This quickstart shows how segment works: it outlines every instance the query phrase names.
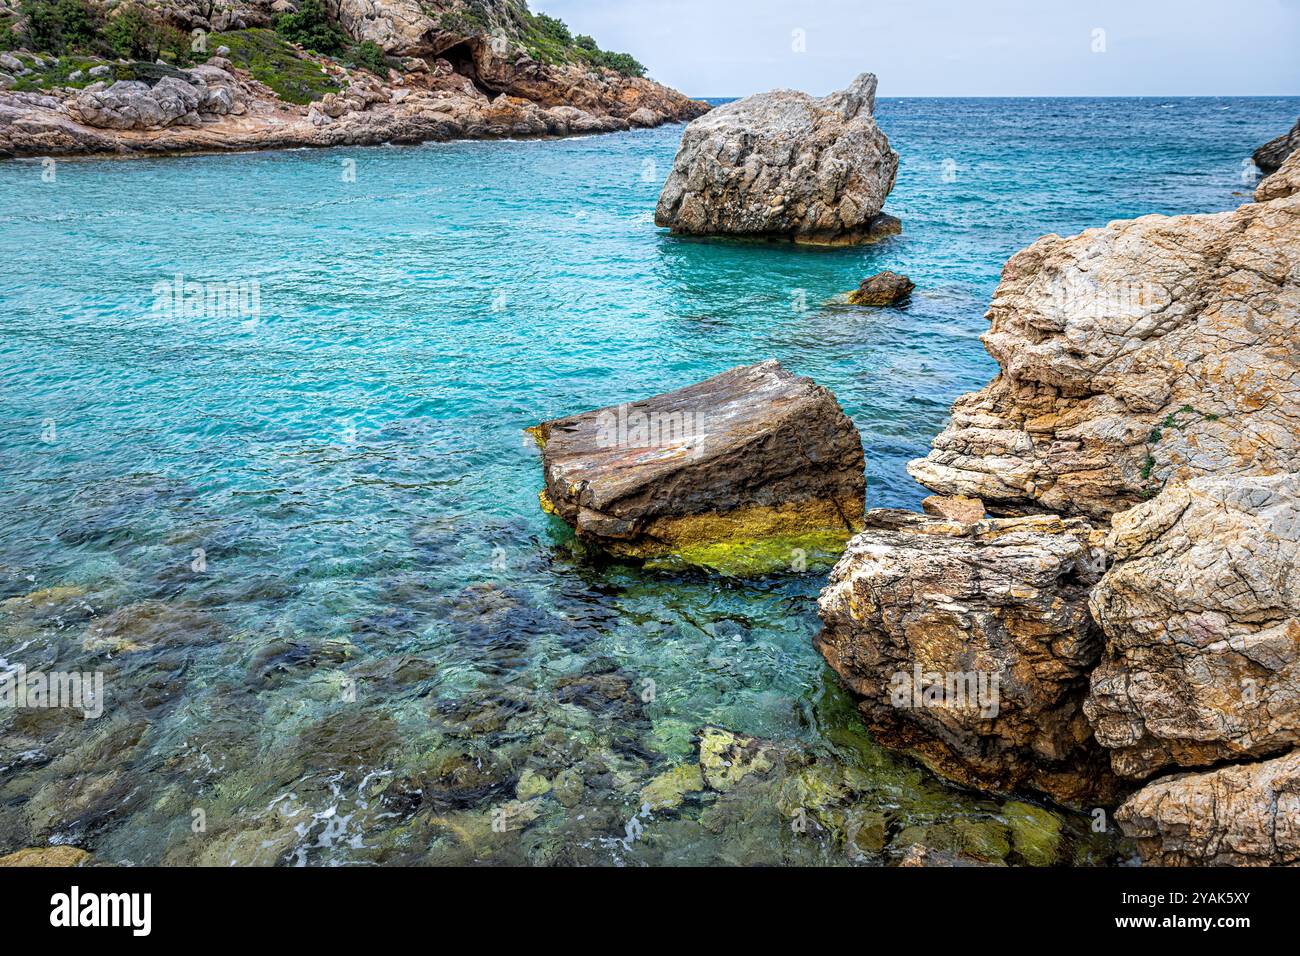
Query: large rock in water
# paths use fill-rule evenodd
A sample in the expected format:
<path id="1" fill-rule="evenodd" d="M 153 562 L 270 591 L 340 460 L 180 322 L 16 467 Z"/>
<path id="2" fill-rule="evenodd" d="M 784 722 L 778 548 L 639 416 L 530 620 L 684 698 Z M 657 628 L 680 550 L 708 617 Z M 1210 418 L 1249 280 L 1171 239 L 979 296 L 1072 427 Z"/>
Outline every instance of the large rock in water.
<path id="1" fill-rule="evenodd" d="M 873 119 L 877 77 L 865 72 L 845 90 L 818 99 L 801 92 L 782 90 L 750 96 L 715 109 L 689 124 L 658 202 L 655 223 L 682 234 L 775 238 L 815 244 L 848 244 L 869 241 L 897 230 L 897 221 L 880 213 L 894 182 L 899 159 Z"/>
<path id="2" fill-rule="evenodd" d="M 1271 173 L 1280 168 L 1285 160 L 1300 148 L 1300 118 L 1289 132 L 1273 139 L 1256 149 L 1252 156 L 1255 165 L 1264 173 Z"/>
<path id="3" fill-rule="evenodd" d="M 797 568 L 811 557 L 836 557 L 851 534 L 862 527 L 865 496 L 864 456 L 858 431 L 828 390 L 769 361 L 736 368 L 689 387 L 652 398 L 545 422 L 530 429 L 541 446 L 545 481 L 542 503 L 574 527 L 579 538 L 620 557 L 659 559 L 674 556 L 691 564 L 738 572 Z"/>
<path id="4" fill-rule="evenodd" d="M 1226 767 L 1204 773 L 1175 775 L 1153 782 L 1128 799 L 1115 813 L 1124 832 L 1135 838 L 1145 864 L 1169 866 L 1244 866 L 1295 865 L 1300 863 L 1300 750 L 1260 763 Z"/>
<path id="5" fill-rule="evenodd" d="M 1292 159 L 1259 186 L 1258 201 L 1231 212 L 1118 221 L 1067 239 L 1049 234 L 1009 260 L 988 313 L 992 325 L 983 340 L 1002 371 L 984 390 L 957 399 L 948 428 L 936 438 L 929 456 L 909 464 L 910 474 L 940 494 L 979 496 L 994 513 L 1041 510 L 1105 517 L 1153 497 L 1166 482 L 1216 474 L 1272 473 L 1291 470 L 1300 453 L 1300 383 L 1296 343 L 1300 338 L 1300 201 Z"/>
<path id="6" fill-rule="evenodd" d="M 1092 613 L 1106 635 L 1106 656 L 1092 675 L 1092 691 L 1085 708 L 1099 741 L 1111 751 L 1111 764 L 1120 775 L 1140 779 L 1170 765 L 1193 767 L 1285 752 L 1300 744 L 1300 474 L 1205 478 L 1164 490 L 1154 501 L 1115 516 L 1107 548 L 1117 563 L 1091 594 Z"/>
<path id="7" fill-rule="evenodd" d="M 824 628 L 814 643 L 859 700 L 859 709 L 879 742 L 910 752 L 944 777 L 978 788 L 1006 791 L 1032 787 L 1064 803 L 1093 805 L 1115 799 L 1120 788 L 1080 709 L 1091 668 L 1102 654 L 1101 636 L 1089 618 L 1086 595 L 1101 573 L 1092 550 L 1103 538 L 1086 520 L 1041 516 L 962 523 L 890 510 L 869 511 L 866 530 L 853 539 L 818 601 Z"/>

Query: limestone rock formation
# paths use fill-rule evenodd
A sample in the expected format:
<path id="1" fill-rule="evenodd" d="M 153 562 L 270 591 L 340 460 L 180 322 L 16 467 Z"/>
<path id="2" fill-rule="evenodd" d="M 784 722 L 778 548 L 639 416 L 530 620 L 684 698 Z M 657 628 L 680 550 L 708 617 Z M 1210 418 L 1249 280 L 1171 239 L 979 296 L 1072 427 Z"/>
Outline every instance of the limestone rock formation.
<path id="1" fill-rule="evenodd" d="M 1091 594 L 1091 612 L 1107 637 L 1105 658 L 1092 675 L 1092 692 L 1084 708 L 1101 743 L 1110 749 L 1112 766 L 1123 777 L 1142 778 L 1170 765 L 1193 767 L 1284 752 L 1300 744 L 1300 475 L 1207 477 L 1166 489 L 1153 501 L 1117 515 L 1106 548 L 1117 562 Z"/>
<path id="2" fill-rule="evenodd" d="M 110 129 L 158 129 L 178 123 L 193 126 L 201 122 L 197 109 L 203 96 L 195 86 L 171 77 L 165 77 L 152 87 L 141 81 L 118 81 L 105 90 L 80 93 L 75 102 L 75 110 L 86 125 Z"/>
<path id="3" fill-rule="evenodd" d="M 988 313 L 992 324 L 983 341 L 1002 371 L 985 389 L 957 399 L 949 426 L 935 439 L 930 455 L 909 464 L 910 474 L 937 493 L 979 496 L 996 513 L 1048 510 L 1103 518 L 1149 499 L 1167 482 L 1211 474 L 1270 473 L 1292 469 L 1300 451 L 1300 381 L 1297 377 L 1295 343 L 1300 337 L 1300 195 L 1289 194 L 1288 166 L 1261 185 L 1261 196 L 1277 197 L 1213 215 L 1155 216 L 1117 222 L 1067 238 L 1048 235 L 1009 259 Z"/>
<path id="4" fill-rule="evenodd" d="M 1254 197 L 1257 202 L 1262 202 L 1289 197 L 1300 191 L 1300 149 L 1288 157 L 1277 170 L 1258 184 Z"/>
<path id="5" fill-rule="evenodd" d="M 1085 520 L 1042 516 L 986 520 L 970 525 L 893 510 L 874 510 L 833 571 L 818 603 L 824 627 L 815 644 L 842 680 L 860 698 L 859 709 L 879 742 L 910 752 L 941 775 L 974 787 L 1004 791 L 1032 787 L 1064 803 L 1083 804 L 1112 799 L 1119 786 L 1081 711 L 1089 671 L 1101 655 L 1101 636 L 1089 619 L 1086 594 L 1101 574 L 1094 551 L 1102 535 Z"/>
<path id="6" fill-rule="evenodd" d="M 756 571 L 795 567 L 813 551 L 837 555 L 848 537 L 862 526 L 865 493 L 864 458 L 859 433 L 828 390 L 769 361 L 737 368 L 682 389 L 648 399 L 545 422 L 530 429 L 541 447 L 545 481 L 542 503 L 574 527 L 579 538 L 621 557 L 652 558 L 674 556 L 689 563 L 723 570 Z"/>
<path id="7" fill-rule="evenodd" d="M 849 304 L 882 307 L 900 303 L 907 299 L 916 285 L 906 276 L 887 270 L 863 280 L 858 288 L 849 294 L 848 299 Z"/>
<path id="8" fill-rule="evenodd" d="M 880 234 L 873 226 L 894 183 L 899 159 L 873 117 L 877 81 L 874 75 L 864 72 L 846 89 L 821 99 L 786 89 L 750 96 L 722 106 L 689 124 L 658 202 L 655 223 L 682 234 L 784 239 L 802 243 L 847 244 L 868 241 Z"/>
<path id="9" fill-rule="evenodd" d="M 1300 118 L 1290 131 L 1279 136 L 1256 149 L 1252 156 L 1255 165 L 1266 174 L 1276 171 L 1288 157 L 1300 149 Z"/>
<path id="10" fill-rule="evenodd" d="M 1209 772 L 1181 774 L 1159 779 L 1131 796 L 1115 814 L 1124 832 L 1135 839 L 1145 864 L 1167 866 L 1259 866 L 1300 864 L 1300 750 L 1287 755 L 1262 762 L 1220 768 Z"/>

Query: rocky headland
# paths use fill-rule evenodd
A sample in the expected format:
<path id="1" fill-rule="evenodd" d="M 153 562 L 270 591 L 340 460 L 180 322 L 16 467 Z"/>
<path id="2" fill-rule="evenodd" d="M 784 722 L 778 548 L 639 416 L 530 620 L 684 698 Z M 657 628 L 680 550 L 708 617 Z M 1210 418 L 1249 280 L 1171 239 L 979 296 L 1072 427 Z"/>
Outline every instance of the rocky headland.
<path id="1" fill-rule="evenodd" d="M 470 4 L 459 0 L 385 0 L 381 2 L 257 0 L 214 12 L 210 5 L 184 0 L 163 5 L 83 5 L 102 33 L 74 46 L 61 38 L 48 40 L 59 52 L 35 48 L 41 41 L 16 13 L 5 29 L 21 46 L 0 58 L 0 156 L 163 153 L 420 142 L 467 138 L 560 136 L 647 127 L 699 117 L 708 107 L 644 77 L 644 68 L 628 55 L 603 52 L 588 37 L 573 37 L 560 21 L 531 14 L 522 2 L 495 0 Z M 139 34 L 120 39 L 128 15 Z"/>
<path id="2" fill-rule="evenodd" d="M 899 221 L 881 211 L 894 183 L 899 159 L 873 118 L 877 83 L 875 75 L 863 72 L 847 88 L 820 99 L 799 91 L 779 90 L 751 96 L 723 105 L 688 125 L 656 209 L 655 222 L 678 234 L 772 239 L 810 244 L 841 245 L 869 242 L 899 232 Z"/>
<path id="3" fill-rule="evenodd" d="M 1149 864 L 1272 864 L 1300 863 L 1296 761 L 1300 742 L 1300 553 L 1300 480 L 1295 473 L 1300 424 L 1300 154 L 1292 153 L 1247 204 L 1227 213 L 1124 220 L 1068 238 L 1047 236 L 1009 260 L 991 306 L 985 344 L 1002 369 L 990 386 L 955 402 L 952 422 L 910 472 L 941 496 L 927 500 L 927 516 L 873 510 L 834 571 L 819 601 L 824 628 L 816 645 L 857 698 L 865 720 L 882 742 L 910 752 L 945 777 L 992 790 L 1032 789 L 1069 805 L 1109 810 Z"/>

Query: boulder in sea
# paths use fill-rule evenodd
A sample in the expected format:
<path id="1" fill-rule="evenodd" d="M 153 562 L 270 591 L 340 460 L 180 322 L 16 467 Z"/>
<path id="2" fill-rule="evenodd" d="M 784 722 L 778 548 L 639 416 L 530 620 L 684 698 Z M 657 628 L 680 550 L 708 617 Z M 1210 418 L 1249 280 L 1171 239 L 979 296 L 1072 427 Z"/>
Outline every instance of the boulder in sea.
<path id="1" fill-rule="evenodd" d="M 1135 839 L 1144 864 L 1166 866 L 1293 866 L 1300 862 L 1300 749 L 1275 759 L 1243 765 L 1231 765 L 1201 773 L 1179 774 L 1159 779 L 1131 796 L 1116 812 L 1116 818 L 1124 832 Z"/>
<path id="2" fill-rule="evenodd" d="M 1116 516 L 1106 546 L 1116 563 L 1091 594 L 1091 612 L 1106 635 L 1105 656 L 1091 676 L 1092 691 L 1084 707 L 1100 743 L 1110 749 L 1113 770 L 1126 777 L 1143 779 L 1166 767 L 1206 767 L 1223 761 L 1275 755 L 1300 745 L 1300 473 L 1286 475 L 1206 477 L 1166 489 L 1154 500 Z"/>
<path id="3" fill-rule="evenodd" d="M 734 369 L 682 389 L 651 398 L 544 422 L 530 429 L 541 449 L 545 483 L 541 504 L 575 528 L 578 538 L 618 557 L 684 563 L 736 574 L 802 569 L 816 560 L 831 563 L 862 524 L 865 496 L 864 455 L 858 431 L 828 390 L 770 360 Z"/>
<path id="4" fill-rule="evenodd" d="M 823 628 L 814 643 L 859 701 L 859 709 L 879 743 L 911 753 L 941 775 L 973 787 L 1006 792 L 1031 787 L 1063 803 L 1094 805 L 1114 798 L 1121 790 L 1081 711 L 1090 670 L 1101 656 L 1103 639 L 1088 615 L 1088 591 L 1100 575 L 1093 550 L 1103 537 L 1087 520 L 1042 516 L 984 520 L 972 525 L 895 510 L 869 511 L 866 530 L 852 540 L 819 598 Z"/>
<path id="5" fill-rule="evenodd" d="M 1252 158 L 1255 164 L 1263 173 L 1268 174 L 1276 171 L 1290 155 L 1300 149 L 1300 118 L 1290 131 L 1279 136 L 1261 146 L 1253 153 Z"/>
<path id="6" fill-rule="evenodd" d="M 1293 470 L 1300 455 L 1300 389 L 1296 389 L 1296 344 L 1300 334 L 1300 157 L 1293 156 L 1255 192 L 1261 200 L 1224 213 L 1174 216 L 1150 215 L 1084 231 L 1075 237 L 1045 236 L 1008 260 L 988 313 L 992 325 L 982 340 L 1002 371 L 986 388 L 956 400 L 949 426 L 934 440 L 929 455 L 908 465 L 913 478 L 939 494 L 979 496 L 995 514 L 1046 510 L 1104 518 L 1152 498 L 1166 483 L 1217 474 L 1266 474 Z"/>
<path id="7" fill-rule="evenodd" d="M 907 276 L 886 270 L 861 281 L 859 288 L 849 293 L 848 300 L 849 304 L 880 307 L 898 304 L 906 300 L 916 286 Z"/>
<path id="8" fill-rule="evenodd" d="M 680 234 L 735 236 L 835 245 L 868 242 L 898 229 L 893 216 L 877 221 L 897 174 L 898 158 L 873 118 L 877 80 L 873 74 L 863 73 L 846 89 L 819 99 L 801 92 L 781 90 L 746 97 L 715 109 L 688 125 L 657 205 L 656 223 Z"/>

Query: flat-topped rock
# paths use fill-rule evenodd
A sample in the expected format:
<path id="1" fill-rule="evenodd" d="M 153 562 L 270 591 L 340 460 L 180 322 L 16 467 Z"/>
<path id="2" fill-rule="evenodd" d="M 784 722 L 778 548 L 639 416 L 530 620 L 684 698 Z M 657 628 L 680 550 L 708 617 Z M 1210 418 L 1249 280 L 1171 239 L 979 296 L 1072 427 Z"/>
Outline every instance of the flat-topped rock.
<path id="1" fill-rule="evenodd" d="M 873 74 L 863 73 L 846 89 L 819 99 L 797 91 L 781 90 L 750 96 L 719 107 L 688 125 L 656 209 L 656 223 L 680 234 L 737 236 L 776 239 L 815 244 L 850 244 L 868 242 L 898 231 L 896 220 L 881 213 L 886 198 L 894 184 L 899 159 L 873 119 L 877 80 Z"/>
<path id="2" fill-rule="evenodd" d="M 862 527 L 865 496 L 864 456 L 859 434 L 830 391 L 770 360 L 728 371 L 672 393 L 548 421 L 529 429 L 541 448 L 544 470 L 543 506 L 573 526 L 579 538 L 618 557 L 680 560 L 725 571 L 803 570 L 809 560 L 835 558 L 851 534 Z"/>

